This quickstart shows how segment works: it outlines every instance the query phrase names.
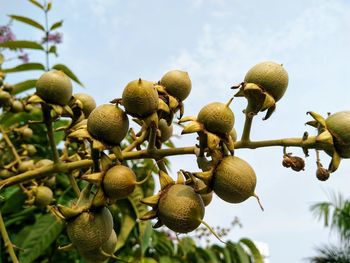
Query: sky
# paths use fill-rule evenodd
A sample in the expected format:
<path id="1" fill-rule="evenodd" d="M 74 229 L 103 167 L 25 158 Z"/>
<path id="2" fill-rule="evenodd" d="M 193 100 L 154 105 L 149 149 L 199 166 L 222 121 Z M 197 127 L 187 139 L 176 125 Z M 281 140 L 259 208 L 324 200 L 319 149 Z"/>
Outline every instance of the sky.
<path id="1" fill-rule="evenodd" d="M 203 106 L 213 101 L 226 102 L 233 94 L 230 86 L 241 82 L 249 68 L 262 61 L 274 61 L 282 64 L 289 73 L 289 86 L 284 96 L 277 104 L 276 112 L 266 121 L 262 121 L 263 114 L 259 114 L 254 120 L 251 135 L 252 140 L 272 139 L 302 136 L 305 130 L 314 135 L 314 130 L 304 125 L 310 118 L 305 112 L 315 111 L 323 115 L 349 109 L 350 94 L 347 79 L 350 74 L 350 50 L 350 2 L 345 0 L 297 0 L 293 1 L 259 0 L 242 1 L 234 0 L 181 0 L 177 1 L 141 0 L 124 1 L 116 0 L 57 0 L 49 17 L 50 23 L 63 19 L 65 25 L 58 31 L 63 33 L 63 43 L 58 49 L 59 57 L 51 59 L 51 63 L 63 63 L 69 66 L 84 83 L 85 89 L 75 85 L 74 92 L 86 92 L 94 96 L 99 105 L 121 96 L 123 89 L 129 81 L 139 78 L 156 81 L 170 69 L 187 70 L 192 81 L 192 92 L 185 102 L 185 115 L 196 115 Z M 327 200 L 333 190 L 349 198 L 350 176 L 350 160 L 344 160 L 339 168 L 327 182 L 320 182 L 315 178 L 316 161 L 314 152 L 306 159 L 306 170 L 298 173 L 282 167 L 282 148 L 277 147 L 252 150 L 238 149 L 235 154 L 250 163 L 256 172 L 258 180 L 256 191 L 265 209 L 261 212 L 254 197 L 241 204 L 228 204 L 216 197 L 207 209 L 204 220 L 211 225 L 229 226 L 236 215 L 241 221 L 244 227 L 233 229 L 227 238 L 236 241 L 245 236 L 268 245 L 270 263 L 306 262 L 306 258 L 315 255 L 315 247 L 331 242 L 336 242 L 336 238 L 315 219 L 309 210 L 311 204 Z M 43 15 L 24 0 L 1 0 L 0 5 L 0 25 L 9 21 L 5 14 L 16 14 L 29 16 L 43 22 Z M 173 176 L 179 169 L 198 171 L 194 157 L 171 157 Z M 239 136 L 243 130 L 245 100 L 237 97 L 231 106 L 236 118 L 235 127 Z M 31 30 L 26 26 L 17 22 L 12 26 L 18 38 L 33 40 L 42 38 L 39 31 Z M 173 138 L 177 146 L 193 146 L 196 137 L 184 134 L 181 139 Z M 9 76 L 7 80 L 14 83 L 26 77 L 39 77 L 39 72 Z M 29 54 L 32 61 L 43 61 L 43 55 L 33 51 Z M 302 156 L 302 150 L 289 147 L 287 151 Z M 321 154 L 322 163 L 326 166 L 331 159 L 326 155 Z M 179 136 L 181 130 L 174 129 Z"/>

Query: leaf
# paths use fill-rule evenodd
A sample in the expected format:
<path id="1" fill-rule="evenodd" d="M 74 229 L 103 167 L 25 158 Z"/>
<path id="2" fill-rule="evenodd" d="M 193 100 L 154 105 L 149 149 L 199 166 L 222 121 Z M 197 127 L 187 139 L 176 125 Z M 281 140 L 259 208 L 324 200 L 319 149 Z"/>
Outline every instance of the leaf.
<path id="1" fill-rule="evenodd" d="M 41 9 L 44 10 L 44 8 L 40 3 L 35 0 L 29 0 L 29 2 Z"/>
<path id="2" fill-rule="evenodd" d="M 51 25 L 50 30 L 51 31 L 56 29 L 62 26 L 63 22 L 63 20 L 59 21 L 58 21 Z"/>
<path id="3" fill-rule="evenodd" d="M 8 16 L 15 20 L 29 25 L 39 29 L 45 32 L 45 30 L 44 26 L 39 23 L 38 22 L 27 17 L 15 15 L 10 15 Z"/>
<path id="4" fill-rule="evenodd" d="M 122 221 L 121 225 L 122 225 L 120 232 L 118 234 L 118 238 L 116 247 L 116 251 L 120 250 L 126 243 L 127 240 L 131 232 L 134 228 L 136 224 L 136 220 L 135 215 L 132 215 L 132 208 L 130 203 L 126 200 L 118 200 L 118 208 L 121 210 L 122 214 Z"/>
<path id="5" fill-rule="evenodd" d="M 22 48 L 31 49 L 44 50 L 43 46 L 38 43 L 34 41 L 18 40 L 14 40 L 16 41 L 9 41 L 1 43 L 0 42 L 0 47 L 12 49 L 18 49 Z"/>
<path id="6" fill-rule="evenodd" d="M 57 64 L 52 67 L 52 68 L 57 70 L 61 70 L 62 71 L 74 81 L 78 84 L 82 86 L 84 86 L 73 72 L 66 66 L 62 64 Z"/>
<path id="7" fill-rule="evenodd" d="M 25 194 L 22 192 L 18 186 L 13 186 L 9 189 L 5 189 L 4 193 L 1 193 L 1 196 L 5 198 L 5 201 L 1 207 L 1 212 L 5 215 L 11 213 L 15 213 L 21 210 L 23 205 L 26 198 Z"/>
<path id="8" fill-rule="evenodd" d="M 26 71 L 35 70 L 40 70 L 44 71 L 45 69 L 44 65 L 43 65 L 40 63 L 24 63 L 26 64 L 21 64 L 12 68 L 4 69 L 1 70 L 5 73 L 10 73 Z"/>
<path id="9" fill-rule="evenodd" d="M 4 57 L 3 54 L 0 53 L 0 67 L 2 65 L 4 61 Z"/>
<path id="10" fill-rule="evenodd" d="M 238 243 L 237 245 L 236 243 L 236 249 L 239 260 L 240 263 L 250 263 L 250 259 L 243 247 Z"/>
<path id="11" fill-rule="evenodd" d="M 245 238 L 243 238 L 239 240 L 239 243 L 241 243 L 245 245 L 249 250 L 254 259 L 254 263 L 262 263 L 264 262 L 263 257 L 258 249 L 254 243 L 254 242 L 249 239 Z"/>
<path id="12" fill-rule="evenodd" d="M 65 132 L 63 131 L 56 131 L 54 134 L 54 136 L 56 144 L 57 145 L 63 140 L 65 136 Z M 59 120 L 54 123 L 54 129 L 58 129 L 60 127 L 66 127 L 69 123 L 69 121 L 67 120 Z"/>
<path id="13" fill-rule="evenodd" d="M 141 250 L 143 256 L 150 245 L 151 243 L 151 238 L 153 230 L 151 223 L 151 222 L 148 221 L 145 229 L 144 234 L 142 237 L 141 244 Z"/>
<path id="14" fill-rule="evenodd" d="M 47 6 L 46 10 L 49 11 L 51 10 L 52 6 L 52 2 L 49 2 L 47 5 Z"/>
<path id="15" fill-rule="evenodd" d="M 22 243 L 21 248 L 22 249 L 19 254 L 19 261 L 22 263 L 27 263 L 34 262 L 39 256 L 43 254 L 48 247 L 56 240 L 63 229 L 63 222 L 59 221 L 50 214 L 45 215 L 40 217 L 36 220 L 35 224 L 31 226 L 31 230 L 30 231 Z"/>
<path id="16" fill-rule="evenodd" d="M 52 47 L 51 45 L 48 52 L 51 53 L 55 54 L 57 57 L 57 49 L 56 45 L 52 45 Z"/>
<path id="17" fill-rule="evenodd" d="M 26 91 L 35 87 L 37 80 L 38 79 L 31 79 L 13 85 L 13 91 L 12 89 L 11 94 L 15 95 L 16 94 Z"/>

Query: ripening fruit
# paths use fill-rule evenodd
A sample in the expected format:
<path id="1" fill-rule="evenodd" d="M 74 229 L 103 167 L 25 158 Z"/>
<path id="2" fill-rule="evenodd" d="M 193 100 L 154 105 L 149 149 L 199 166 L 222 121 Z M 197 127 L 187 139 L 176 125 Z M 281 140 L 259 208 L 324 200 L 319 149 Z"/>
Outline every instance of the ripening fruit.
<path id="1" fill-rule="evenodd" d="M 102 262 L 106 261 L 108 257 L 105 255 L 101 253 L 100 248 L 95 250 L 88 251 L 82 250 L 79 251 L 81 255 L 87 262 L 96 263 Z M 102 244 L 101 248 L 105 253 L 110 255 L 113 254 L 116 247 L 117 241 L 117 236 L 114 230 L 112 230 L 112 232 L 108 240 Z"/>
<path id="2" fill-rule="evenodd" d="M 252 83 L 256 84 L 266 91 L 277 101 L 281 99 L 285 92 L 287 88 L 289 79 L 287 71 L 283 67 L 282 65 L 271 61 L 265 61 L 267 62 L 262 62 L 252 67 L 247 73 L 244 80 L 247 83 Z"/>
<path id="3" fill-rule="evenodd" d="M 190 232 L 197 228 L 201 223 L 204 216 L 205 211 L 203 202 L 201 197 L 195 192 L 193 188 L 187 185 L 178 184 L 174 184 L 165 189 L 161 194 L 158 204 L 158 217 L 165 226 L 174 231 L 180 233 L 185 233 Z"/>
<path id="4" fill-rule="evenodd" d="M 187 98 L 190 93 L 192 85 L 190 80 L 189 75 L 187 72 L 179 70 L 172 70 L 168 72 L 161 78 L 160 83 L 166 90 L 169 94 L 178 99 L 181 101 L 183 101 Z"/>
<path id="5" fill-rule="evenodd" d="M 35 168 L 34 163 L 34 161 L 32 160 L 26 160 L 28 161 L 23 161 L 19 164 L 17 170 L 18 168 L 18 172 L 22 173 L 23 172 L 27 172 L 25 171 L 31 170 Z"/>
<path id="6" fill-rule="evenodd" d="M 102 141 L 108 144 L 114 145 L 118 144 L 123 140 L 127 133 L 129 128 L 129 121 L 127 116 L 124 111 L 114 105 L 110 104 L 105 104 L 98 107 L 92 111 L 88 118 L 87 123 L 87 129 L 90 134 L 97 139 Z"/>
<path id="7" fill-rule="evenodd" d="M 173 125 L 168 126 L 168 125 L 165 119 L 161 119 L 158 124 L 158 128 L 160 131 L 160 141 L 163 142 L 167 142 L 165 141 L 169 140 L 173 133 Z"/>
<path id="8" fill-rule="evenodd" d="M 79 100 L 82 104 L 83 107 L 82 110 L 84 114 L 85 118 L 87 118 L 90 114 L 96 107 L 96 103 L 93 97 L 87 94 L 83 93 L 78 93 L 74 94 L 75 99 Z"/>
<path id="9" fill-rule="evenodd" d="M 125 198 L 134 191 L 135 187 L 137 183 L 135 174 L 132 169 L 126 166 L 122 165 L 116 165 L 109 169 L 104 176 L 103 181 L 103 188 L 106 195 L 111 198 L 116 199 L 121 199 Z"/>
<path id="10" fill-rule="evenodd" d="M 27 139 L 31 138 L 33 134 L 33 130 L 31 128 L 27 127 L 26 127 L 22 129 L 21 128 L 20 132 L 23 138 L 23 139 Z"/>
<path id="11" fill-rule="evenodd" d="M 213 189 L 216 194 L 222 199 L 227 202 L 232 203 L 239 203 L 244 201 L 250 197 L 255 195 L 254 191 L 256 186 L 256 175 L 254 171 L 250 165 L 245 161 L 235 156 L 228 156 L 223 158 L 216 168 L 213 177 Z"/>
<path id="12" fill-rule="evenodd" d="M 33 189 L 35 197 L 35 201 L 34 204 L 39 207 L 45 207 L 51 203 L 53 199 L 53 194 L 52 190 L 48 187 L 44 186 L 39 186 L 34 189 Z"/>
<path id="13" fill-rule="evenodd" d="M 67 105 L 72 96 L 72 84 L 70 78 L 66 74 L 61 71 L 55 70 L 50 71 L 46 72 L 40 77 L 36 83 L 36 94 L 44 100 L 45 102 L 54 104 L 63 105 L 61 106 Z"/>
<path id="14" fill-rule="evenodd" d="M 24 108 L 24 107 L 21 101 L 17 100 L 13 100 L 15 101 L 12 101 L 11 106 L 11 111 L 15 113 L 22 112 Z"/>
<path id="15" fill-rule="evenodd" d="M 233 128 L 235 119 L 232 111 L 227 104 L 222 103 L 218 102 L 213 102 L 203 107 L 198 114 L 197 121 L 203 124 L 206 130 L 213 133 L 220 134 L 230 133 Z"/>
<path id="16" fill-rule="evenodd" d="M 159 102 L 158 97 L 158 93 L 153 83 L 149 81 L 145 80 L 138 79 L 130 82 L 127 85 L 124 89 L 122 96 L 122 102 L 125 108 L 126 112 L 134 116 L 139 117 L 146 117 L 157 111 Z"/>
<path id="17" fill-rule="evenodd" d="M 94 211 L 87 211 L 83 212 L 79 215 L 71 220 L 67 220 L 67 232 L 70 239 L 73 245 L 77 247 L 79 251 L 87 251 L 96 250 L 100 248 L 109 238 L 112 232 L 113 228 L 113 218 L 110 212 L 105 206 Z"/>
<path id="18" fill-rule="evenodd" d="M 350 158 L 350 111 L 341 111 L 343 112 L 338 112 L 331 115 L 326 119 L 326 125 L 327 129 L 332 135 L 334 143 L 334 146 L 338 154 L 343 158 Z"/>

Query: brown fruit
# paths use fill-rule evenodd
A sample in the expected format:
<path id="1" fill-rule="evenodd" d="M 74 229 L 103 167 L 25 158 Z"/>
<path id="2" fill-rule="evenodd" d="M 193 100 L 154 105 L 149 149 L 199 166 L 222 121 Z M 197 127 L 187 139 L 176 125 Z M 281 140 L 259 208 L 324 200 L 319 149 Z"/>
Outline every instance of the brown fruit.
<path id="1" fill-rule="evenodd" d="M 191 81 L 187 72 L 179 70 L 172 70 L 168 72 L 160 79 L 160 84 L 165 87 L 166 91 L 171 95 L 175 97 L 181 101 L 183 101 L 187 98 L 190 93 L 191 89 L 192 86 Z"/>
<path id="2" fill-rule="evenodd" d="M 287 88 L 289 79 L 287 71 L 283 67 L 282 65 L 271 61 L 265 61 L 267 62 L 262 62 L 252 67 L 247 73 L 244 80 L 247 83 L 252 83 L 256 84 L 266 91 L 277 101 L 281 99 L 285 92 Z"/>
<path id="3" fill-rule="evenodd" d="M 235 119 L 232 110 L 226 104 L 218 102 L 213 102 L 203 107 L 198 114 L 197 121 L 203 124 L 206 129 L 210 132 L 218 134 L 223 134 L 231 132 L 233 128 L 234 123 Z"/>
<path id="4" fill-rule="evenodd" d="M 122 96 L 122 102 L 125 108 L 126 112 L 134 116 L 139 117 L 146 117 L 157 111 L 159 101 L 158 97 L 158 93 L 153 83 L 149 81 L 145 80 L 138 79 L 130 82 L 127 85 L 124 89 Z"/>
<path id="5" fill-rule="evenodd" d="M 68 220 L 67 225 L 67 232 L 70 239 L 73 245 L 77 247 L 79 251 L 87 251 L 96 250 L 100 248 L 109 238 L 112 232 L 113 228 L 113 218 L 110 212 L 106 207 L 102 207 L 95 211 L 83 212 L 78 216 L 71 220 Z"/>
<path id="6" fill-rule="evenodd" d="M 158 203 L 158 216 L 162 223 L 170 229 L 176 232 L 181 233 L 185 233 L 190 232 L 197 228 L 201 223 L 204 216 L 205 211 L 203 201 L 200 196 L 196 193 L 192 187 L 185 185 L 180 184 L 176 184 L 168 187 L 162 193 Z"/>
<path id="7" fill-rule="evenodd" d="M 44 186 L 39 186 L 34 190 L 35 196 L 35 205 L 39 207 L 45 207 L 51 203 L 53 199 L 53 194 L 52 190 L 48 187 Z"/>
<path id="8" fill-rule="evenodd" d="M 228 156 L 223 158 L 216 168 L 214 172 L 213 179 L 213 189 L 216 194 L 222 199 L 227 202 L 232 203 L 239 203 L 244 201 L 250 197 L 255 195 L 254 191 L 256 186 L 256 175 L 254 171 L 250 165 L 245 161 L 235 156 Z"/>
<path id="9" fill-rule="evenodd" d="M 160 131 L 160 141 L 163 142 L 167 142 L 165 141 L 169 140 L 173 133 L 173 125 L 168 126 L 168 125 L 165 119 L 161 119 L 158 124 L 158 128 Z"/>
<path id="10" fill-rule="evenodd" d="M 40 77 L 36 83 L 36 94 L 42 98 L 42 99 L 48 103 L 56 104 L 64 106 L 68 103 L 72 96 L 72 84 L 70 78 L 66 74 L 61 71 L 55 70 L 50 71 L 46 72 Z"/>
<path id="11" fill-rule="evenodd" d="M 103 187 L 104 191 L 108 197 L 115 199 L 121 199 L 125 198 L 133 192 L 135 188 L 136 184 L 136 176 L 132 169 L 126 166 L 122 165 L 116 165 L 109 169 L 106 173 L 103 179 Z"/>
<path id="12" fill-rule="evenodd" d="M 341 111 L 343 112 L 338 112 L 331 115 L 326 119 L 326 126 L 328 130 L 332 135 L 334 142 L 334 146 L 338 154 L 343 158 L 350 158 L 350 111 Z"/>
<path id="13" fill-rule="evenodd" d="M 201 197 L 205 206 L 207 206 L 211 203 L 213 196 L 213 192 L 211 191 L 212 192 L 200 194 Z M 196 180 L 197 188 L 199 189 L 201 189 L 207 186 L 205 184 L 202 180 L 197 179 L 199 180 Z"/>
<path id="14" fill-rule="evenodd" d="M 97 250 L 85 251 L 86 250 L 79 251 L 81 255 L 85 258 L 87 262 L 96 263 L 103 262 L 107 260 L 108 258 L 107 256 L 101 253 L 100 249 L 95 249 Z M 108 240 L 104 243 L 103 243 L 101 247 L 102 251 L 108 254 L 113 254 L 116 247 L 117 241 L 117 236 L 114 230 L 112 230 L 112 232 Z"/>
<path id="15" fill-rule="evenodd" d="M 79 100 L 82 104 L 83 107 L 82 110 L 84 114 L 85 118 L 87 118 L 90 114 L 96 107 L 96 103 L 93 97 L 87 94 L 83 93 L 78 93 L 74 94 L 75 99 Z"/>
<path id="16" fill-rule="evenodd" d="M 129 128 L 129 121 L 127 116 L 124 111 L 114 105 L 110 104 L 105 104 L 98 107 L 92 111 L 88 118 L 87 125 L 87 129 L 91 135 L 97 139 L 102 141 L 108 144 L 114 145 L 118 144 L 123 140 L 127 133 Z"/>

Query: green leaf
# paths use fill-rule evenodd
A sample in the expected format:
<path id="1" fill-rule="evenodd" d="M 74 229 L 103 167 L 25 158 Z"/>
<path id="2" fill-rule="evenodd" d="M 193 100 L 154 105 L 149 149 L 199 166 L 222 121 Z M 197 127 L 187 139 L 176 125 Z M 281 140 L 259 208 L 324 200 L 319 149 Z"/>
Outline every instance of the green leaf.
<path id="1" fill-rule="evenodd" d="M 238 243 L 236 247 L 237 253 L 239 260 L 240 263 L 250 263 L 250 259 L 248 255 L 242 246 Z"/>
<path id="2" fill-rule="evenodd" d="M 40 63 L 24 63 L 26 64 L 21 64 L 12 68 L 4 69 L 1 70 L 5 73 L 10 73 L 26 71 L 35 70 L 40 70 L 44 71 L 45 69 L 44 65 L 43 65 Z"/>
<path id="3" fill-rule="evenodd" d="M 50 30 L 51 31 L 56 29 L 62 26 L 63 22 L 63 20 L 59 21 L 58 21 L 51 25 Z"/>
<path id="4" fill-rule="evenodd" d="M 15 20 L 29 25 L 39 29 L 45 32 L 45 30 L 44 26 L 39 23 L 38 22 L 27 17 L 15 15 L 10 15 L 8 16 Z"/>
<path id="5" fill-rule="evenodd" d="M 120 231 L 118 234 L 118 238 L 116 247 L 116 251 L 120 250 L 126 243 L 127 240 L 131 232 L 134 228 L 136 224 L 136 220 L 135 215 L 132 214 L 132 207 L 129 201 L 125 200 L 118 200 L 118 207 L 122 213 L 122 220 L 121 224 L 122 226 Z"/>
<path id="6" fill-rule="evenodd" d="M 57 70 L 61 70 L 62 71 L 74 81 L 79 84 L 79 85 L 84 86 L 73 72 L 66 66 L 62 64 L 57 64 L 52 67 L 52 68 Z"/>
<path id="7" fill-rule="evenodd" d="M 41 9 L 44 10 L 44 8 L 40 3 L 35 0 L 29 0 L 29 2 Z"/>
<path id="8" fill-rule="evenodd" d="M 56 144 L 57 145 L 63 140 L 65 136 L 65 132 L 63 131 L 56 131 L 54 134 L 54 136 Z M 55 122 L 54 123 L 54 129 L 58 129 L 60 127 L 66 127 L 69 123 L 69 121 L 67 120 L 60 120 Z"/>
<path id="9" fill-rule="evenodd" d="M 11 93 L 12 94 L 14 95 L 28 90 L 34 88 L 36 84 L 37 80 L 35 79 L 30 79 L 32 80 L 27 80 L 13 85 L 13 89 Z"/>
<path id="10" fill-rule="evenodd" d="M 248 247 L 250 252 L 254 259 L 254 263 L 262 263 L 264 262 L 263 257 L 258 249 L 255 244 L 251 240 L 246 238 L 243 238 L 239 240 L 239 243 L 241 243 Z"/>
<path id="11" fill-rule="evenodd" d="M 49 2 L 47 5 L 47 9 L 45 10 L 50 11 L 52 7 L 52 2 Z"/>
<path id="12" fill-rule="evenodd" d="M 18 40 L 14 40 L 16 41 L 9 41 L 1 43 L 0 42 L 0 47 L 5 48 L 14 49 L 18 49 L 22 48 L 25 49 L 29 49 L 44 50 L 43 46 L 38 43 L 34 41 Z"/>
<path id="13" fill-rule="evenodd" d="M 21 210 L 23 205 L 26 198 L 25 194 L 22 192 L 18 186 L 14 186 L 9 189 L 5 189 L 4 193 L 0 193 L 2 197 L 5 197 L 5 201 L 3 205 L 1 207 L 1 212 L 4 214 L 15 213 Z"/>
<path id="14" fill-rule="evenodd" d="M 144 233 L 142 237 L 141 244 L 141 250 L 143 256 L 150 245 L 151 243 L 151 238 L 153 231 L 152 225 L 151 222 L 147 221 L 147 225 L 145 229 Z"/>
<path id="15" fill-rule="evenodd" d="M 55 54 L 57 57 L 57 49 L 56 45 L 52 45 L 52 47 L 51 45 L 48 52 L 51 53 Z"/>
<path id="16" fill-rule="evenodd" d="M 4 56 L 0 53 L 0 66 L 3 64 L 4 60 Z"/>
<path id="17" fill-rule="evenodd" d="M 30 231 L 23 242 L 21 246 L 21 250 L 19 254 L 19 261 L 22 263 L 30 263 L 35 261 L 39 256 L 43 254 L 48 247 L 56 240 L 63 229 L 63 222 L 56 219 L 50 214 L 46 214 L 46 215 L 39 217 L 33 226 L 32 225 Z"/>

